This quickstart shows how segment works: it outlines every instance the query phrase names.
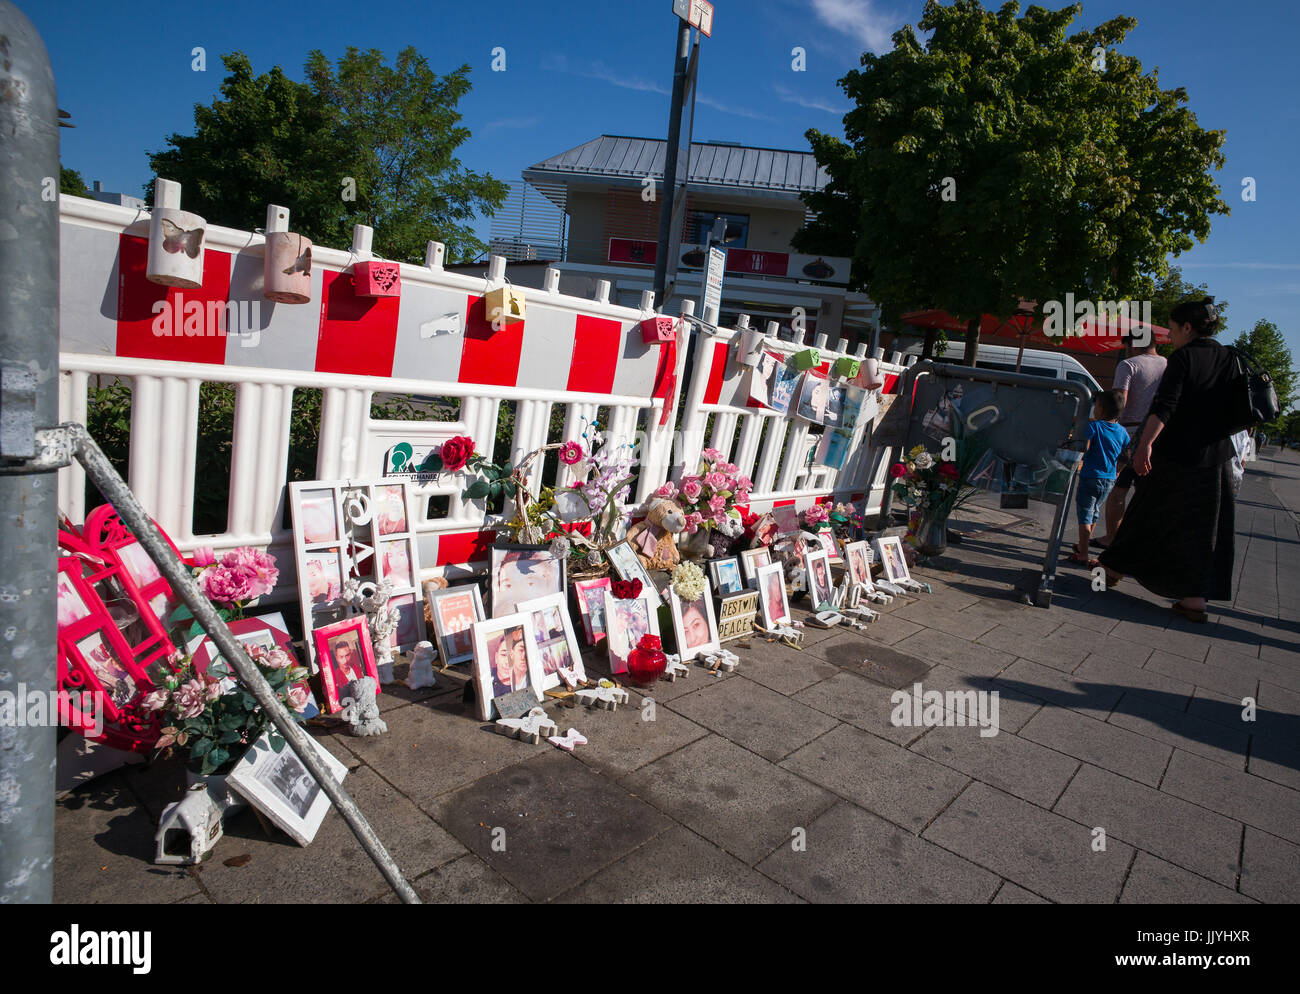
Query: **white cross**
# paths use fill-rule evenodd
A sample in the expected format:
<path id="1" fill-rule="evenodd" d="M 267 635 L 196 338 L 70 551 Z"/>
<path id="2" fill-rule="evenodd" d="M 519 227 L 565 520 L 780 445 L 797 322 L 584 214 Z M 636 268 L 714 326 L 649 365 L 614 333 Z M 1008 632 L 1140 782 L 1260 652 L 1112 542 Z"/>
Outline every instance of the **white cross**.
<path id="1" fill-rule="evenodd" d="M 713 672 L 723 671 L 730 672 L 734 670 L 739 662 L 739 657 L 725 648 L 715 652 L 701 653 L 699 658 L 708 665 Z"/>
<path id="2" fill-rule="evenodd" d="M 594 688 L 583 689 L 575 692 L 579 702 L 585 705 L 616 711 L 618 704 L 628 704 L 629 696 L 627 691 L 619 687 L 602 685 Z"/>

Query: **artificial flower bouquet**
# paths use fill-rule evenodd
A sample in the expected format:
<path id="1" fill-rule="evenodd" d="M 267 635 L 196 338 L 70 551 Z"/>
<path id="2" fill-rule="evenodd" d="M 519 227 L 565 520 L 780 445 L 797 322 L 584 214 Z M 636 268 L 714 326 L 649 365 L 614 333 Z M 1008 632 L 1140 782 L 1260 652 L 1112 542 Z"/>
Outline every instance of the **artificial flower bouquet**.
<path id="1" fill-rule="evenodd" d="M 174 748 L 186 749 L 191 773 L 205 776 L 223 771 L 239 759 L 245 749 L 261 735 L 270 722 L 251 691 L 239 685 L 224 658 L 217 656 L 202 674 L 195 669 L 192 659 L 177 651 L 169 659 L 172 671 L 161 685 L 144 697 L 142 707 L 159 715 L 165 725 L 154 748 L 168 752 Z M 307 668 L 300 665 L 293 655 L 279 647 L 268 649 L 254 645 L 246 647 L 246 651 L 285 707 L 298 720 L 311 701 Z"/>
<path id="2" fill-rule="evenodd" d="M 675 500 L 684 511 L 686 518 L 685 534 L 693 536 L 698 530 L 728 529 L 730 520 L 743 522 L 743 511 L 747 508 L 753 484 L 749 478 L 739 473 L 737 466 L 724 461 L 721 451 L 709 448 L 702 451 L 698 474 L 685 476 L 677 483 L 667 482 L 655 491 L 655 496 Z"/>
<path id="3" fill-rule="evenodd" d="M 894 495 L 915 511 L 918 521 L 924 517 L 936 522 L 946 520 L 953 511 L 972 496 L 978 488 L 970 484 L 970 472 L 988 446 L 976 435 L 956 439 L 956 459 L 950 461 L 942 459 L 919 444 L 909 451 L 905 460 L 890 467 Z"/>
<path id="4" fill-rule="evenodd" d="M 274 555 L 249 547 L 241 547 L 228 552 L 218 559 L 211 547 L 199 547 L 191 557 L 192 574 L 205 597 L 214 604 L 220 617 L 226 621 L 243 619 L 245 610 L 259 597 L 272 591 L 278 581 L 279 573 Z M 202 629 L 187 606 L 181 603 L 169 618 L 169 627 L 188 621 L 192 622 L 184 639 L 201 634 Z"/>

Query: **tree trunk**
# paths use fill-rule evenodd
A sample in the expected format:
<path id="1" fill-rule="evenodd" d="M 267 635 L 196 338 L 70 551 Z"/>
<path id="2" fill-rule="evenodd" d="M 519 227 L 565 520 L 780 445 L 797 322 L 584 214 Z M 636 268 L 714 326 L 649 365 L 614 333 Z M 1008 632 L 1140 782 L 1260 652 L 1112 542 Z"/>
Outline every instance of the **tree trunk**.
<path id="1" fill-rule="evenodd" d="M 934 356 L 937 333 L 937 329 L 926 329 L 922 355 L 923 360 L 932 359 Z"/>
<path id="2" fill-rule="evenodd" d="M 972 367 L 976 366 L 980 337 L 981 317 L 976 317 L 968 320 L 964 364 Z"/>

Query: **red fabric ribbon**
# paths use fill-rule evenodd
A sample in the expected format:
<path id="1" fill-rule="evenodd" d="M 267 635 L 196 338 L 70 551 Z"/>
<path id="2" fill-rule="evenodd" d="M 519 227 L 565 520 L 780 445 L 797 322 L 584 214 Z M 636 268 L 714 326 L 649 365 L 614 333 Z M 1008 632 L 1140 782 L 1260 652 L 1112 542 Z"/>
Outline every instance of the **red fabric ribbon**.
<path id="1" fill-rule="evenodd" d="M 661 343 L 660 358 L 652 397 L 664 400 L 659 425 L 665 425 L 672 413 L 672 401 L 676 385 L 676 339 Z"/>

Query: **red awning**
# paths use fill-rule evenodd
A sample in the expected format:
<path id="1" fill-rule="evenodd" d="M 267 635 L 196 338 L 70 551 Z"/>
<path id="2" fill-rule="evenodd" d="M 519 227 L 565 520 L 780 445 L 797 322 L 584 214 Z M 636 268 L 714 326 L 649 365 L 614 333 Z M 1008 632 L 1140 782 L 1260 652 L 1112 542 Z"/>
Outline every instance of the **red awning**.
<path id="1" fill-rule="evenodd" d="M 1003 319 L 985 313 L 981 321 L 980 331 L 981 337 L 1012 339 L 1018 343 L 1023 336 L 1026 347 L 1044 345 L 1065 351 L 1091 355 L 1100 355 L 1123 348 L 1133 329 L 1143 329 L 1148 326 L 1143 322 L 1135 322 L 1122 315 L 1100 322 L 1084 321 L 1066 337 L 1054 337 L 1046 335 L 1037 321 L 1030 321 L 1026 330 L 1026 318 L 1019 316 Z M 939 310 L 921 310 L 902 315 L 902 322 L 919 328 L 936 329 L 960 333 L 967 330 L 967 322 Z M 1160 344 L 1167 344 L 1170 340 L 1168 329 L 1159 326 L 1151 325 L 1155 341 Z"/>

